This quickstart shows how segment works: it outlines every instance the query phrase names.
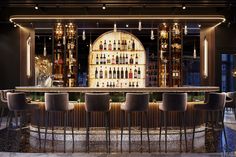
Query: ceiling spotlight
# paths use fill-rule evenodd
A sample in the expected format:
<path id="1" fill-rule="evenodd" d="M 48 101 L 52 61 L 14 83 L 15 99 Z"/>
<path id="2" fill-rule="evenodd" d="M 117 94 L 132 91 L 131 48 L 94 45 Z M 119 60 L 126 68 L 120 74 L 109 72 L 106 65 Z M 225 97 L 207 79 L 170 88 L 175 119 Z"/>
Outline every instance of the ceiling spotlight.
<path id="1" fill-rule="evenodd" d="M 154 32 L 152 28 L 151 33 L 150 39 L 152 40 L 156 39 L 154 37 Z"/>
<path id="2" fill-rule="evenodd" d="M 182 4 L 182 9 L 185 10 L 186 8 L 185 4 Z"/>
<path id="3" fill-rule="evenodd" d="M 14 27 L 17 27 L 16 23 L 15 25 L 14 23 Z"/>
<path id="4" fill-rule="evenodd" d="M 116 22 L 115 24 L 114 22 L 114 32 L 117 32 Z"/>
<path id="5" fill-rule="evenodd" d="M 187 25 L 185 25 L 184 28 L 184 34 L 187 35 L 187 30 L 188 32 L 187 28 Z"/>
<path id="6" fill-rule="evenodd" d="M 126 28 L 130 27 L 128 26 L 130 25 L 126 24 Z"/>
<path id="7" fill-rule="evenodd" d="M 142 28 L 142 24 L 141 21 L 139 21 L 138 25 L 138 29 L 140 32 Z"/>
<path id="8" fill-rule="evenodd" d="M 199 29 L 201 26 L 201 24 L 198 24 Z"/>
<path id="9" fill-rule="evenodd" d="M 82 40 L 85 40 L 86 38 L 85 30 L 83 30 L 82 35 Z"/>
<path id="10" fill-rule="evenodd" d="M 106 5 L 104 4 L 103 3 L 102 10 L 106 10 Z"/>
<path id="11" fill-rule="evenodd" d="M 51 40 L 51 36 L 50 35 L 49 40 Z"/>
<path id="12" fill-rule="evenodd" d="M 37 3 L 34 8 L 36 9 L 34 10 L 38 10 L 39 8 Z"/>

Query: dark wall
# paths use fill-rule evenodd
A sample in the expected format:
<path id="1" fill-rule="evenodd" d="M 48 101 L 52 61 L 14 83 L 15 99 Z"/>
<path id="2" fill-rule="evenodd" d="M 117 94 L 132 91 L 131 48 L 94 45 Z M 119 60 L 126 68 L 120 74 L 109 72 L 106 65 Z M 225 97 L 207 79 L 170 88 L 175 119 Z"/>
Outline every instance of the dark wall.
<path id="1" fill-rule="evenodd" d="M 216 68 L 216 85 L 220 86 L 221 84 L 221 54 L 223 53 L 236 54 L 236 24 L 231 24 L 229 28 L 227 25 L 228 24 L 222 24 L 216 28 L 216 40 L 215 38 L 216 46 L 216 56 L 215 54 L 216 60 L 216 64 L 215 62 Z"/>
<path id="2" fill-rule="evenodd" d="M 20 59 L 19 61 L 20 55 L 19 32 L 19 28 L 14 28 L 12 24 L 4 23 L 0 23 L 0 89 L 4 89 L 13 88 L 16 86 L 19 86 L 20 82 Z"/>

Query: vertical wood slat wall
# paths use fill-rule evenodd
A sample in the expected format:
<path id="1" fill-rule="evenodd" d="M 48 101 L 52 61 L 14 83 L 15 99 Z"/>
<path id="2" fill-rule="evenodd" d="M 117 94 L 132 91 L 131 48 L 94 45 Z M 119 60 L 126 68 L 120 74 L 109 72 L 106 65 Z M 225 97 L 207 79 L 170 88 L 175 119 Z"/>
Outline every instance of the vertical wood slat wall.
<path id="1" fill-rule="evenodd" d="M 86 112 L 84 107 L 84 103 L 75 103 L 74 117 L 72 117 L 72 114 L 68 113 L 68 120 L 66 125 L 69 127 L 72 125 L 72 118 L 75 118 L 74 119 L 74 126 L 79 129 L 80 128 L 84 128 L 86 125 Z M 150 103 L 149 105 L 148 116 L 149 127 L 151 128 L 155 128 L 159 127 L 159 115 L 158 104 L 160 103 Z M 120 107 L 121 103 L 117 102 L 117 103 L 111 103 L 110 122 L 111 128 L 114 129 L 120 128 L 120 111 L 121 113 Z M 104 114 L 102 113 L 92 113 L 91 124 L 92 127 L 104 127 Z M 186 116 L 186 126 L 188 127 L 192 127 L 193 125 L 193 104 L 195 103 L 190 102 L 188 105 Z M 180 116 L 175 113 L 169 113 L 168 116 L 168 126 L 174 127 L 179 126 Z M 56 113 L 55 116 L 54 121 L 54 125 L 60 127 L 60 126 L 64 126 L 64 118 L 62 114 L 63 113 Z M 45 114 L 44 103 L 40 103 L 41 110 L 40 111 L 40 127 L 44 127 Z M 132 116 L 131 122 L 132 126 L 138 126 L 140 125 L 139 118 L 140 117 L 137 113 L 133 113 Z M 198 113 L 197 120 L 197 125 L 200 125 L 204 123 L 204 118 L 203 113 Z M 32 125 L 36 125 L 37 124 L 35 120 L 37 115 L 38 114 L 31 114 L 33 115 L 32 120 Z M 146 123 L 144 115 L 143 116 L 143 126 L 146 127 Z M 127 126 L 127 113 L 125 116 L 125 126 Z"/>

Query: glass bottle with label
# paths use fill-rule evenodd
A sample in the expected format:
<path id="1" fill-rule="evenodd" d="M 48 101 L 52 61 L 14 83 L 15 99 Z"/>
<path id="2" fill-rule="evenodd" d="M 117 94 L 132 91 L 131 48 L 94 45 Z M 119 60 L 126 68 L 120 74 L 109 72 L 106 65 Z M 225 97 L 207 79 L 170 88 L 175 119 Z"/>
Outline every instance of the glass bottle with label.
<path id="1" fill-rule="evenodd" d="M 95 75 L 95 79 L 98 79 L 98 71 L 96 66 Z"/>
<path id="2" fill-rule="evenodd" d="M 126 80 L 128 77 L 128 71 L 126 66 L 125 75 Z"/>
<path id="3" fill-rule="evenodd" d="M 116 71 L 114 67 L 113 70 L 113 79 L 116 79 Z"/>
<path id="4" fill-rule="evenodd" d="M 135 64 L 138 64 L 138 54 L 136 52 L 135 60 Z"/>
<path id="5" fill-rule="evenodd" d="M 131 53 L 130 60 L 130 64 L 133 64 L 133 58 Z"/>
<path id="6" fill-rule="evenodd" d="M 108 49 L 110 52 L 112 49 L 112 47 L 111 40 L 109 40 Z"/>
<path id="7" fill-rule="evenodd" d="M 113 46 L 113 50 L 116 50 L 116 43 L 114 39 Z"/>
<path id="8" fill-rule="evenodd" d="M 118 40 L 118 44 L 117 49 L 120 50 L 121 50 L 120 40 Z"/>
<path id="9" fill-rule="evenodd" d="M 112 79 L 112 71 L 110 66 L 109 73 L 109 79 Z"/>
<path id="10" fill-rule="evenodd" d="M 103 50 L 103 46 L 102 41 L 100 41 L 99 50 Z"/>
<path id="11" fill-rule="evenodd" d="M 133 77 L 132 69 L 130 68 L 129 74 L 129 78 L 132 79 Z"/>
<path id="12" fill-rule="evenodd" d="M 100 68 L 100 72 L 99 73 L 100 79 L 104 78 L 103 77 L 102 65 Z"/>
<path id="13" fill-rule="evenodd" d="M 106 40 L 104 40 L 104 48 L 103 46 L 104 50 L 107 50 Z"/>

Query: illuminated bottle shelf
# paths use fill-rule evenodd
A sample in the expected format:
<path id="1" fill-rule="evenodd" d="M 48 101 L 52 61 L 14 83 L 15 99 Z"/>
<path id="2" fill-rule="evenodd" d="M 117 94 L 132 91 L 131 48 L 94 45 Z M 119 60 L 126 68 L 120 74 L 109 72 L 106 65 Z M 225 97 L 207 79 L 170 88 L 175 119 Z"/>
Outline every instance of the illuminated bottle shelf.
<path id="1" fill-rule="evenodd" d="M 110 31 L 103 34 L 97 38 L 92 46 L 92 50 L 89 55 L 89 87 L 118 87 L 122 88 L 133 87 L 145 87 L 145 72 L 146 60 L 145 51 L 143 46 L 141 42 L 133 35 L 127 32 L 121 31 L 114 32 Z"/>

